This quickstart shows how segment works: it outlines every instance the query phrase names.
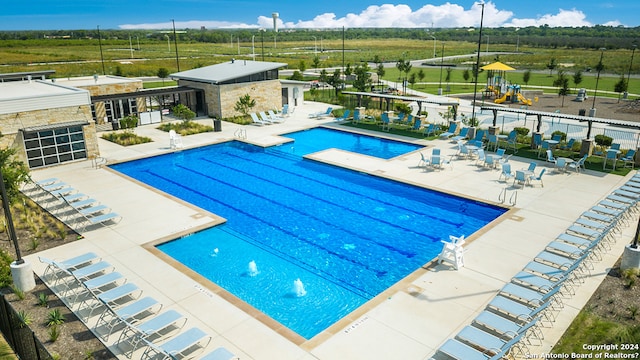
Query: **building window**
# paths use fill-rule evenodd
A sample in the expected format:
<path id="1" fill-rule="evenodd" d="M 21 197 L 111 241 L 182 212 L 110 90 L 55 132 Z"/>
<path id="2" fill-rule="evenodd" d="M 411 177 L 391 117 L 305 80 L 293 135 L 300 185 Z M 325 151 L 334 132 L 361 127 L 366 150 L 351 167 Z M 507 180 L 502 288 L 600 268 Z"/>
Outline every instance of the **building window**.
<path id="1" fill-rule="evenodd" d="M 86 159 L 87 155 L 86 146 L 82 126 L 71 126 L 62 128 L 43 130 L 24 133 L 24 144 L 27 156 L 28 164 L 30 168 L 36 168 L 53 165 L 75 160 Z"/>

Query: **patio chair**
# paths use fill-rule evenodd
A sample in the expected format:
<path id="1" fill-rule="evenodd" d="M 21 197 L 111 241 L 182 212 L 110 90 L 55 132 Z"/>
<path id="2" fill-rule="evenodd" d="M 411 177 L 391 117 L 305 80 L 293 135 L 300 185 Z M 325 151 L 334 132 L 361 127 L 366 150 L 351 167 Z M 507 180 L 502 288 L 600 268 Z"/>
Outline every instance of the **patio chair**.
<path id="1" fill-rule="evenodd" d="M 437 129 L 435 124 L 429 124 L 425 129 L 423 133 L 425 137 L 427 137 L 431 135 L 436 135 Z"/>
<path id="2" fill-rule="evenodd" d="M 575 172 L 580 172 L 580 171 L 585 169 L 585 162 L 589 155 L 587 154 L 584 155 L 584 156 L 577 161 L 569 163 L 568 166 L 570 168 L 575 170 Z"/>
<path id="3" fill-rule="evenodd" d="M 555 134 L 557 135 L 552 135 L 552 140 L 557 141 L 555 142 L 560 143 L 562 140 L 562 135 L 560 134 Z"/>
<path id="4" fill-rule="evenodd" d="M 181 148 L 183 147 L 182 138 L 182 136 L 172 129 L 169 132 L 170 149 L 174 149 Z"/>
<path id="5" fill-rule="evenodd" d="M 452 122 L 449 127 L 447 131 L 439 135 L 441 139 L 442 138 L 449 138 L 455 135 L 455 134 L 457 130 L 458 124 L 454 122 Z"/>
<path id="6" fill-rule="evenodd" d="M 513 185 L 515 186 L 516 182 L 517 183 L 522 185 L 522 188 L 524 188 L 524 186 L 528 184 L 529 178 L 526 176 L 524 171 L 518 170 L 517 170 L 515 174 Z"/>
<path id="7" fill-rule="evenodd" d="M 632 149 L 631 149 L 629 150 L 628 150 L 624 157 L 623 157 L 619 160 L 623 161 L 623 167 L 625 167 L 630 163 L 633 170 L 635 164 L 635 160 L 636 150 Z"/>
<path id="8" fill-rule="evenodd" d="M 502 165 L 502 168 L 498 181 L 500 181 L 500 179 L 504 178 L 505 182 L 512 178 L 513 176 L 512 172 L 511 171 L 511 165 L 508 163 L 506 163 Z"/>
<path id="9" fill-rule="evenodd" d="M 498 147 L 498 139 L 497 135 L 493 134 L 489 134 L 487 137 L 488 139 L 487 146 L 487 150 L 492 149 L 495 151 Z"/>
<path id="10" fill-rule="evenodd" d="M 290 113 L 289 104 L 284 104 L 281 112 L 281 116 L 286 117 L 290 116 Z"/>
<path id="11" fill-rule="evenodd" d="M 619 151 L 621 147 L 621 144 L 619 143 L 612 143 L 610 147 L 611 150 L 617 150 Z"/>
<path id="12" fill-rule="evenodd" d="M 614 149 L 610 149 L 608 150 L 607 150 L 605 158 L 603 160 L 603 171 L 604 169 L 605 171 L 608 160 L 611 160 L 612 164 L 612 169 L 615 170 L 615 166 L 617 161 L 617 158 L 619 151 Z"/>
<path id="13" fill-rule="evenodd" d="M 566 172 L 567 160 L 566 158 L 557 158 L 555 162 L 555 167 L 554 167 L 556 172 Z"/>
<path id="14" fill-rule="evenodd" d="M 363 114 L 360 113 L 360 109 L 356 108 L 354 111 L 353 115 L 352 122 L 357 124 L 359 121 L 364 119 L 364 118 Z"/>
<path id="15" fill-rule="evenodd" d="M 517 148 L 517 131 L 513 130 L 509 133 L 509 134 L 507 138 L 507 144 L 513 148 L 513 152 L 516 153 L 517 153 L 518 149 Z"/>
<path id="16" fill-rule="evenodd" d="M 560 145 L 560 149 L 565 150 L 570 150 L 572 149 L 574 144 L 576 140 L 573 138 L 571 138 L 567 143 L 561 146 Z"/>
<path id="17" fill-rule="evenodd" d="M 158 344 L 147 342 L 148 347 L 141 356 L 141 360 L 148 359 L 173 359 L 190 358 L 194 356 L 196 351 L 204 349 L 208 345 L 212 338 L 199 328 L 193 327 L 177 335 L 171 339 L 161 344 Z"/>
<path id="18" fill-rule="evenodd" d="M 421 127 L 422 124 L 421 119 L 415 119 L 415 120 L 411 129 L 414 131 L 419 131 Z"/>
<path id="19" fill-rule="evenodd" d="M 347 121 L 349 118 L 350 114 L 350 110 L 348 109 L 346 110 L 345 110 L 342 116 L 338 118 L 335 118 L 335 121 Z"/>
<path id="20" fill-rule="evenodd" d="M 428 160 L 422 152 L 420 154 L 421 158 L 417 166 L 418 167 L 426 167 L 428 166 L 430 162 L 429 159 Z"/>
<path id="21" fill-rule="evenodd" d="M 551 150 L 547 150 L 546 153 L 546 160 L 547 162 L 556 163 L 556 159 L 553 155 L 553 154 Z"/>
<path id="22" fill-rule="evenodd" d="M 542 179 L 542 178 L 546 171 L 546 168 L 543 168 L 538 175 L 539 176 L 535 176 L 535 175 L 529 178 L 529 183 L 532 187 L 533 185 L 532 181 L 536 181 L 540 183 L 541 187 L 545 187 L 544 186 Z"/>
<path id="23" fill-rule="evenodd" d="M 544 157 L 544 153 L 545 154 L 547 150 L 551 151 L 550 148 L 549 143 L 546 141 L 542 141 L 541 145 L 538 148 L 538 158 Z"/>
<path id="24" fill-rule="evenodd" d="M 382 113 L 381 116 L 382 126 L 382 130 L 385 131 L 390 131 L 390 121 L 389 117 L 387 113 Z"/>
<path id="25" fill-rule="evenodd" d="M 480 148 L 480 149 L 477 150 L 477 154 L 476 165 L 479 166 L 484 166 L 485 160 L 486 160 L 486 156 L 484 151 L 485 150 Z"/>

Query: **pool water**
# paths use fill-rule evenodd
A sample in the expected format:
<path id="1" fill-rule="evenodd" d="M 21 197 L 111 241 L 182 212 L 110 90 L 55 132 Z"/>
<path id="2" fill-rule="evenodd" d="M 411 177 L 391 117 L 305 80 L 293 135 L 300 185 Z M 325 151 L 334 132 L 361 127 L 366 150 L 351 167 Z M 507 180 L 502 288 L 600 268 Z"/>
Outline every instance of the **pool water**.
<path id="1" fill-rule="evenodd" d="M 410 143 L 347 132 L 321 127 L 281 135 L 295 140 L 294 144 L 283 144 L 282 146 L 289 152 L 301 156 L 326 149 L 330 147 L 385 159 L 390 159 L 422 148 L 425 146 Z"/>
<path id="2" fill-rule="evenodd" d="M 282 146 L 265 149 L 235 141 L 114 165 L 115 169 L 165 192 L 226 218 L 226 224 L 159 245 L 159 249 L 305 338 L 311 338 L 437 256 L 441 248 L 440 240 L 451 235 L 470 235 L 503 213 L 506 209 L 324 164 L 292 155 Z"/>

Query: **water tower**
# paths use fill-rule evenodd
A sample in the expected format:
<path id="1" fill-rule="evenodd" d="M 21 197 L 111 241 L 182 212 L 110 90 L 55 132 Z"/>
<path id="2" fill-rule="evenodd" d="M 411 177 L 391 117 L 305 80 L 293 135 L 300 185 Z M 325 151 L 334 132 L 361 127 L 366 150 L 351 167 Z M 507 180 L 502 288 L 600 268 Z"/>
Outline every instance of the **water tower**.
<path id="1" fill-rule="evenodd" d="M 273 23 L 273 28 L 274 32 L 278 32 L 278 29 L 277 20 L 279 16 L 279 14 L 278 12 L 274 12 L 272 13 Z"/>

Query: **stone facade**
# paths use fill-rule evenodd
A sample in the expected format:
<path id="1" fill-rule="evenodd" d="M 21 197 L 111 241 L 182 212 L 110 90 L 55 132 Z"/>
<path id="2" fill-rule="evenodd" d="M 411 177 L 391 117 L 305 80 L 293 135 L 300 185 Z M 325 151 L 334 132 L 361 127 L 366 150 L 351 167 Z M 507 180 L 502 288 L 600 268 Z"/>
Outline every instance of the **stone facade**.
<path id="1" fill-rule="evenodd" d="M 180 80 L 178 85 L 201 89 L 205 92 L 205 101 L 209 116 L 222 119 L 237 116 L 241 116 L 242 114 L 234 110 L 235 104 L 241 96 L 248 94 L 256 101 L 256 105 L 252 111 L 265 111 L 271 109 L 280 109 L 282 106 L 282 87 L 279 80 L 273 80 L 245 83 L 219 85 L 185 80 Z"/>
<path id="2" fill-rule="evenodd" d="M 85 121 L 90 124 L 83 127 L 88 157 L 97 156 L 99 152 L 95 125 L 92 118 L 90 105 L 77 106 L 47 109 L 7 114 L 0 114 L 0 130 L 3 136 L 0 140 L 3 147 L 11 147 L 17 150 L 16 155 L 18 159 L 26 163 L 27 159 L 23 141 L 21 129 L 46 125 L 51 125 L 76 121 Z"/>

